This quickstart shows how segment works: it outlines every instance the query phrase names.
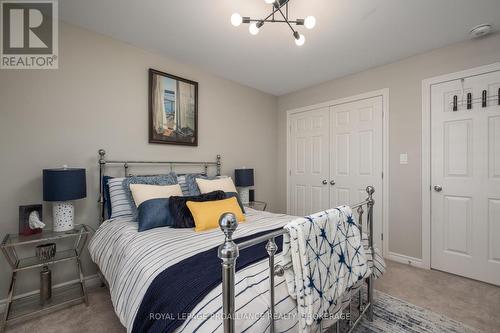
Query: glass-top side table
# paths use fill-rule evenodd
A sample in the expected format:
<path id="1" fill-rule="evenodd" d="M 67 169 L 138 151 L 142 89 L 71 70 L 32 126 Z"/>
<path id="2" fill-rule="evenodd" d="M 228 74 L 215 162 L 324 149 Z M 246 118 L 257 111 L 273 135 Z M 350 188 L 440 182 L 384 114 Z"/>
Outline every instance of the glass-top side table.
<path id="1" fill-rule="evenodd" d="M 7 234 L 4 238 L 0 246 L 3 254 L 12 269 L 11 279 L 7 299 L 6 309 L 0 324 L 0 332 L 3 332 L 7 324 L 13 324 L 64 308 L 70 306 L 84 302 L 88 306 L 88 299 L 84 279 L 80 257 L 85 247 L 88 237 L 91 232 L 89 227 L 83 224 L 78 224 L 73 230 L 62 232 L 56 232 L 48 230 L 41 233 L 27 236 L 15 234 Z M 52 296 L 49 302 L 42 304 L 39 301 L 39 294 L 14 299 L 16 276 L 19 272 L 51 265 L 64 262 L 75 262 L 79 278 L 77 282 L 66 284 L 60 287 L 52 288 Z M 54 243 L 66 239 L 70 239 L 74 238 L 73 246 L 71 248 L 62 250 L 56 250 L 55 254 L 50 258 L 42 260 L 37 256 L 20 257 L 18 254 L 18 249 L 29 247 L 33 248 L 33 255 L 35 252 L 35 247 L 47 242 Z"/>
<path id="2" fill-rule="evenodd" d="M 267 207 L 267 203 L 263 201 L 252 201 L 246 204 L 245 205 L 245 206 L 256 210 L 265 211 Z"/>

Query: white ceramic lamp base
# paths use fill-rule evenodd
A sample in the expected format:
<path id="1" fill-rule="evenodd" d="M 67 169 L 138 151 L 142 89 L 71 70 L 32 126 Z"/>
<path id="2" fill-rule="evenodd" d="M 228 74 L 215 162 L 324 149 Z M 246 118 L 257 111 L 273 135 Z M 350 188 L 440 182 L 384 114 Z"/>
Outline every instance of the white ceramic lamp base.
<path id="1" fill-rule="evenodd" d="M 239 194 L 242 204 L 248 204 L 249 202 L 249 187 L 239 187 L 238 190 Z"/>
<path id="2" fill-rule="evenodd" d="M 67 201 L 63 202 L 53 202 L 53 231 L 58 232 L 68 231 L 74 229 L 74 206 L 72 201 Z"/>

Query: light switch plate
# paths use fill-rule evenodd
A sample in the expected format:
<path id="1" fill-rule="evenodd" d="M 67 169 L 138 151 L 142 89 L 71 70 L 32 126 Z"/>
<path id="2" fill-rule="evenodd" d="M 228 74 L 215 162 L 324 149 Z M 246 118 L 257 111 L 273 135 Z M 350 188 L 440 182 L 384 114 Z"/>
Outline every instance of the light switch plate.
<path id="1" fill-rule="evenodd" d="M 401 153 L 400 156 L 400 164 L 408 164 L 408 154 L 406 153 Z"/>

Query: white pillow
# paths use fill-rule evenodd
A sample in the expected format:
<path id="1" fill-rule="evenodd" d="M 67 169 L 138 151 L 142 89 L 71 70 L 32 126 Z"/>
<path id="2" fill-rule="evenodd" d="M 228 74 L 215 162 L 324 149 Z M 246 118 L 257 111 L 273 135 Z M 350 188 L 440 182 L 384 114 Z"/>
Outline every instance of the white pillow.
<path id="1" fill-rule="evenodd" d="M 147 200 L 161 198 L 168 198 L 171 196 L 182 196 L 183 194 L 181 188 L 179 184 L 171 185 L 159 185 L 137 184 L 130 184 L 130 189 L 135 203 L 137 207 L 142 203 Z"/>
<path id="2" fill-rule="evenodd" d="M 196 178 L 196 181 L 201 193 L 203 194 L 211 192 L 220 190 L 226 192 L 237 192 L 236 188 L 231 178 L 227 177 L 228 178 L 223 178 L 211 180 L 200 178 Z"/>

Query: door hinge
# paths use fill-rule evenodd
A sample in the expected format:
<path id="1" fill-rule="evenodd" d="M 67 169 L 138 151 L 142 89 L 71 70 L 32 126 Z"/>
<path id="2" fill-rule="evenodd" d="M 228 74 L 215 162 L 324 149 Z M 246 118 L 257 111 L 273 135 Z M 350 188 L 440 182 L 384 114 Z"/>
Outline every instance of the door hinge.
<path id="1" fill-rule="evenodd" d="M 381 233 L 381 238 L 382 242 L 384 239 L 384 235 L 385 234 Z"/>
<path id="2" fill-rule="evenodd" d="M 384 173 L 382 171 L 381 176 L 383 180 L 384 177 Z"/>

